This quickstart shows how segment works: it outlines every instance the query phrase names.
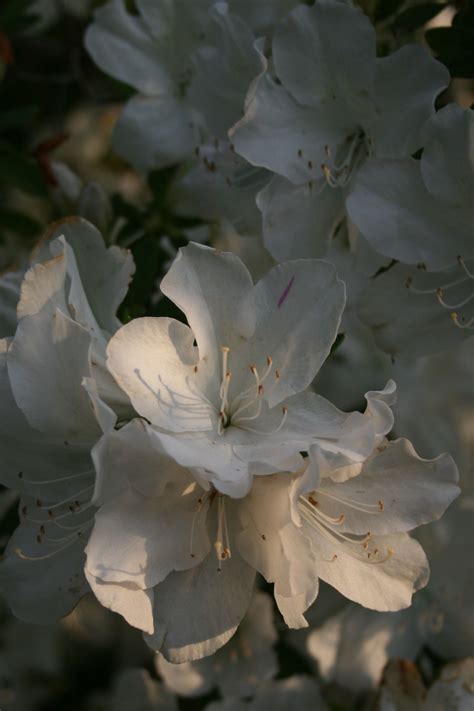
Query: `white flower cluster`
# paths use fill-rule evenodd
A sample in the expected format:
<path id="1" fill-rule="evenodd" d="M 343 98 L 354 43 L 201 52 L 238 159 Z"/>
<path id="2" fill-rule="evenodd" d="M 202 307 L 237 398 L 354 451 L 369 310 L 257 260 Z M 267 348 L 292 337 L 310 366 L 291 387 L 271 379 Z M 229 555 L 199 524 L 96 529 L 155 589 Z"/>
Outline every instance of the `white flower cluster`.
<path id="1" fill-rule="evenodd" d="M 459 493 L 456 463 L 438 445 L 457 451 L 446 439 L 445 401 L 430 396 L 444 385 L 435 361 L 442 357 L 452 379 L 460 352 L 469 364 L 458 388 L 463 394 L 472 375 L 474 279 L 473 199 L 474 195 L 473 112 L 452 103 L 435 112 L 435 99 L 450 81 L 446 69 L 420 46 L 409 45 L 378 59 L 374 29 L 361 10 L 337 0 L 317 0 L 312 6 L 289 0 L 173 0 L 136 0 L 137 13 L 128 12 L 125 0 L 112 0 L 98 9 L 86 35 L 86 48 L 102 70 L 136 89 L 116 124 L 112 146 L 139 171 L 183 164 L 172 194 L 175 212 L 201 217 L 231 235 L 239 255 L 191 242 L 180 250 L 161 283 L 161 292 L 183 313 L 183 321 L 165 317 L 139 317 L 122 325 L 115 316 L 135 270 L 130 253 L 116 246 L 107 248 L 99 232 L 82 218 L 70 218 L 54 226 L 33 255 L 30 267 L 0 282 L 0 440 L 2 485 L 20 491 L 19 522 L 0 564 L 0 589 L 17 616 L 29 622 L 48 622 L 67 614 L 87 591 L 143 632 L 171 689 L 177 676 L 170 664 L 196 662 L 224 647 L 241 625 L 251 638 L 269 601 L 254 597 L 257 613 L 249 611 L 257 572 L 272 586 L 277 607 L 289 628 L 303 628 L 322 579 L 353 602 L 382 613 L 409 608 L 413 593 L 426 585 L 430 573 L 423 547 L 408 534 L 422 524 L 437 520 Z M 304 709 L 320 691 L 297 677 L 261 689 L 250 708 L 270 708 L 277 696 L 297 689 Z M 223 676 L 209 660 L 200 669 L 188 667 L 183 684 L 233 685 L 230 661 Z M 365 619 L 351 623 L 349 608 L 330 621 L 333 647 L 370 625 Z M 328 660 L 325 631 L 307 646 L 328 676 L 336 674 L 335 654 Z M 402 384 L 397 435 L 410 434 L 427 459 L 419 456 L 408 439 L 393 436 L 396 385 L 391 375 Z M 263 654 L 261 677 L 271 679 L 276 665 Z M 398 692 L 393 669 L 381 708 Z M 429 404 L 416 394 L 425 374 Z M 446 387 L 456 405 L 462 399 L 450 380 Z M 425 447 L 417 427 L 430 434 L 433 447 Z M 347 339 L 328 360 L 340 331 Z M 246 259 L 246 243 L 255 243 L 254 261 Z M 364 412 L 355 408 L 367 388 Z M 415 364 L 414 358 L 446 352 Z"/>

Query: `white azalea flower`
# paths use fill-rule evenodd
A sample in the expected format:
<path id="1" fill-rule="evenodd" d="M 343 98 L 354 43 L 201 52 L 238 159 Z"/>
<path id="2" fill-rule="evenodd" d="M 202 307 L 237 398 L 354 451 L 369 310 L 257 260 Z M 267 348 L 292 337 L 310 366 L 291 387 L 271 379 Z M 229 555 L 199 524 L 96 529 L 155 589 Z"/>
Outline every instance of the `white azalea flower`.
<path id="1" fill-rule="evenodd" d="M 250 488 L 252 475 L 300 467 L 299 451 L 306 451 L 315 444 L 334 455 L 338 453 L 355 462 L 361 462 L 372 450 L 377 437 L 389 431 L 392 424 L 391 410 L 382 400 L 393 395 L 393 383 L 384 394 L 369 393 L 367 414 L 343 413 L 322 398 L 307 389 L 327 356 L 336 334 L 344 301 L 344 286 L 336 277 L 334 268 L 326 262 L 311 260 L 288 262 L 271 269 L 255 286 L 245 266 L 235 256 L 195 244 L 182 249 L 161 285 L 161 290 L 183 310 L 187 317 L 189 326 L 168 318 L 143 318 L 134 320 L 119 330 L 109 343 L 107 366 L 138 412 L 151 423 L 166 451 L 182 465 L 200 469 L 201 482 L 210 481 L 222 492 L 241 497 Z M 372 417 L 372 407 L 380 411 L 380 418 Z"/>
<path id="2" fill-rule="evenodd" d="M 360 296 L 358 303 L 358 314 L 363 322 L 371 327 L 376 344 L 384 351 L 396 358 L 415 358 L 451 348 L 474 335 L 474 258 L 466 261 L 459 257 L 457 266 L 440 272 L 428 272 L 422 269 L 397 264 L 371 281 Z"/>
<path id="3" fill-rule="evenodd" d="M 414 664 L 403 659 L 395 660 L 388 665 L 385 671 L 378 698 L 377 707 L 380 711 L 469 711 L 473 708 L 474 700 L 474 658 L 470 657 L 447 665 L 442 670 L 440 678 L 427 690 L 419 672 Z"/>
<path id="4" fill-rule="evenodd" d="M 209 692 L 216 686 L 224 698 L 243 698 L 253 696 L 262 683 L 273 678 L 278 673 L 278 661 L 273 646 L 277 640 L 277 636 L 273 616 L 273 610 L 271 598 L 263 592 L 256 590 L 246 614 L 233 638 L 213 656 L 177 665 L 169 662 L 159 653 L 155 661 L 157 670 L 169 690 L 184 697 L 199 696 Z"/>
<path id="5" fill-rule="evenodd" d="M 254 37 L 252 31 L 238 15 L 238 3 L 229 10 L 225 3 L 217 3 L 212 0 L 178 0 L 166 5 L 148 0 L 137 1 L 138 16 L 128 13 L 123 0 L 113 0 L 96 11 L 95 20 L 86 33 L 86 46 L 95 61 L 104 71 L 134 87 L 140 94 L 127 104 L 116 128 L 113 143 L 117 151 L 140 170 L 168 165 L 190 159 L 196 146 L 201 143 L 201 133 L 210 133 L 211 138 L 226 139 L 227 129 L 240 117 L 248 84 L 260 70 L 259 54 L 253 48 Z M 123 62 L 124 51 L 129 59 Z"/>
<path id="6" fill-rule="evenodd" d="M 317 597 L 319 577 L 351 599 L 375 610 L 396 610 L 409 606 L 413 591 L 426 584 L 429 569 L 421 546 L 406 534 L 418 525 L 439 517 L 458 492 L 456 467 L 448 454 L 433 460 L 421 460 L 406 440 L 385 443 L 357 471 L 343 477 L 337 460 L 333 469 L 325 460 L 321 479 L 317 484 L 313 465 L 302 459 L 299 473 L 282 472 L 256 477 L 247 496 L 235 499 L 212 488 L 202 488 L 191 471 L 178 465 L 166 455 L 150 426 L 136 419 L 118 431 L 107 434 L 96 447 L 94 455 L 98 476 L 94 502 L 100 506 L 87 548 L 86 576 L 100 602 L 123 615 L 130 623 L 148 633 L 148 643 L 173 663 L 192 661 L 211 654 L 231 638 L 247 610 L 256 571 L 273 584 L 276 603 L 289 627 L 305 627 L 304 613 Z"/>
<path id="7" fill-rule="evenodd" d="M 130 403 L 101 365 L 101 354 L 105 348 L 107 336 L 118 327 L 115 312 L 124 295 L 133 266 L 129 255 L 118 248 L 107 250 L 95 228 L 81 220 L 69 220 L 58 225 L 43 252 L 52 252 L 46 261 L 38 262 L 26 272 L 17 309 L 18 324 L 14 338 L 0 341 L 0 385 L 1 391 L 0 446 L 2 457 L 1 483 L 13 489 L 19 489 L 22 495 L 19 507 L 20 524 L 10 540 L 0 566 L 0 588 L 17 615 L 25 620 L 47 622 L 67 613 L 87 588 L 83 573 L 85 543 L 92 524 L 91 498 L 94 487 L 94 470 L 90 452 L 102 433 L 114 427 L 117 417 L 111 407 L 130 411 Z"/>
<path id="8" fill-rule="evenodd" d="M 422 132 L 423 153 L 420 161 L 407 157 L 403 160 L 369 161 L 364 165 L 348 199 L 348 212 L 366 237 L 379 252 L 409 264 L 421 263 L 431 270 L 438 271 L 457 265 L 459 259 L 468 260 L 474 256 L 472 196 L 474 192 L 474 112 L 470 109 L 463 109 L 455 104 L 449 104 L 429 119 Z M 468 291 L 473 299 L 472 280 Z"/>
<path id="9" fill-rule="evenodd" d="M 254 165 L 264 167 L 276 174 L 271 183 L 259 193 L 258 203 L 263 215 L 266 246 L 276 259 L 281 260 L 292 256 L 311 257 L 324 255 L 332 232 L 347 208 L 350 217 L 367 237 L 372 237 L 358 221 L 359 213 L 365 210 L 365 198 L 356 194 L 361 169 L 366 166 L 379 176 L 386 159 L 408 157 L 422 146 L 421 128 L 434 111 L 434 99 L 449 82 L 448 71 L 419 46 L 409 44 L 387 57 L 376 59 L 375 33 L 369 21 L 358 8 L 332 0 L 319 0 L 312 7 L 300 5 L 281 22 L 275 31 L 272 53 L 276 78 L 269 72 L 264 73 L 254 84 L 247 99 L 245 115 L 230 132 L 236 151 Z M 383 212 L 382 232 L 392 217 L 392 212 Z M 397 111 L 402 104 L 404 112 Z"/>

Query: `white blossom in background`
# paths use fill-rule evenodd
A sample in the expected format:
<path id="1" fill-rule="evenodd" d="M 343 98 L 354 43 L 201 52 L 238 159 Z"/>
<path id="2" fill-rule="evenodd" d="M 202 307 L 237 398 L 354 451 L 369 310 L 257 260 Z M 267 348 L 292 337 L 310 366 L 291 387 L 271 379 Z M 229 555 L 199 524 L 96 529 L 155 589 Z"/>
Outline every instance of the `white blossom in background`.
<path id="1" fill-rule="evenodd" d="M 216 685 L 223 698 L 244 698 L 252 696 L 258 689 L 259 685 L 274 678 L 278 671 L 278 661 L 273 647 L 278 638 L 274 622 L 272 600 L 268 594 L 255 590 L 247 612 L 235 634 L 228 643 L 213 655 L 196 661 L 179 664 L 171 664 L 159 653 L 155 660 L 156 668 L 168 690 L 185 697 L 194 697 L 209 693 Z"/>
<path id="2" fill-rule="evenodd" d="M 474 187 L 474 112 L 451 103 L 429 118 L 421 133 L 423 152 L 420 160 L 399 156 L 390 156 L 393 160 L 387 161 L 373 160 L 364 165 L 348 199 L 349 214 L 365 236 L 379 252 L 408 264 L 421 263 L 430 270 L 437 271 L 458 265 L 459 260 L 467 260 L 474 257 L 474 243 L 472 226 L 474 215 L 473 203 Z M 460 270 L 459 278 L 465 277 L 464 295 L 474 299 L 472 276 Z M 446 301 L 456 294 L 456 290 L 446 288 Z"/>
<path id="3" fill-rule="evenodd" d="M 247 96 L 245 116 L 229 131 L 236 151 L 254 165 L 266 168 L 276 174 L 270 184 L 261 191 L 257 199 L 262 214 L 265 244 L 277 260 L 325 255 L 332 232 L 346 212 L 370 241 L 373 237 L 358 220 L 359 213 L 365 210 L 365 196 L 356 197 L 361 171 L 371 170 L 377 185 L 384 168 L 385 160 L 408 157 L 422 146 L 422 126 L 433 113 L 435 98 L 449 82 L 448 71 L 420 46 L 406 45 L 386 58 L 376 58 L 375 32 L 368 19 L 359 9 L 333 0 L 320 0 L 311 7 L 300 5 L 276 27 L 272 48 L 273 65 L 254 83 Z M 389 211 L 384 217 L 387 222 L 392 215 Z M 403 113 L 396 108 L 403 103 Z"/>
<path id="4" fill-rule="evenodd" d="M 457 265 L 441 272 L 428 272 L 423 269 L 396 264 L 369 282 L 359 295 L 357 312 L 362 322 L 372 329 L 375 342 L 380 349 L 397 359 L 402 358 L 406 362 L 427 355 L 452 348 L 466 339 L 472 339 L 474 332 L 474 259 L 465 260 L 459 257 Z"/>
<path id="5" fill-rule="evenodd" d="M 0 565 L 0 588 L 16 615 L 27 621 L 47 623 L 67 613 L 88 588 L 83 573 L 85 543 L 93 521 L 92 495 L 95 477 L 91 449 L 103 433 L 114 427 L 118 412 L 130 411 L 130 404 L 101 364 L 107 339 L 119 324 L 114 314 L 125 293 L 134 265 L 128 253 L 118 248 L 106 249 L 98 230 L 82 220 L 68 220 L 55 227 L 23 280 L 17 311 L 18 324 L 14 336 L 0 341 L 0 386 L 1 390 L 0 447 L 2 462 L 1 483 L 22 493 L 19 508 L 20 524 L 10 539 Z"/>
<path id="6" fill-rule="evenodd" d="M 402 659 L 396 660 L 390 663 L 385 670 L 376 707 L 377 711 L 471 711 L 474 704 L 474 658 L 470 657 L 447 665 L 442 669 L 440 678 L 427 690 L 417 667 L 414 664 Z"/>
<path id="7" fill-rule="evenodd" d="M 361 462 L 373 449 L 375 442 L 392 428 L 392 415 L 384 394 L 368 393 L 366 413 L 343 413 L 308 388 L 328 354 L 336 335 L 344 302 L 344 288 L 330 263 L 314 260 L 300 260 L 275 266 L 254 285 L 247 269 L 236 256 L 191 243 L 180 251 L 176 260 L 161 283 L 161 290 L 186 314 L 189 326 L 168 318 L 143 318 L 134 320 L 119 330 L 109 343 L 107 366 L 140 415 L 150 422 L 162 446 L 182 465 L 195 469 L 203 483 L 210 482 L 221 492 L 241 497 L 249 491 L 253 475 L 299 469 L 301 465 L 299 453 L 317 442 L 323 451 L 343 456 L 352 462 Z"/>

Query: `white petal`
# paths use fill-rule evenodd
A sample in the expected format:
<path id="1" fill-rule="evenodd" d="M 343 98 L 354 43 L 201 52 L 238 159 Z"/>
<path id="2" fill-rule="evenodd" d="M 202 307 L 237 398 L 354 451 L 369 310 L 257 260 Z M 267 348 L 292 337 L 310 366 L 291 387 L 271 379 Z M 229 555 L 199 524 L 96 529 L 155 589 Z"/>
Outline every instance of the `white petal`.
<path id="1" fill-rule="evenodd" d="M 467 207 L 471 204 L 474 191 L 474 111 L 467 109 L 463 109 L 455 103 L 451 103 L 436 113 L 424 127 L 423 134 L 425 145 L 421 161 L 421 170 L 424 182 L 427 188 L 433 196 L 454 206 L 462 204 Z"/>
<path id="2" fill-rule="evenodd" d="M 334 267 L 327 262 L 314 260 L 298 260 L 279 265 L 270 270 L 256 285 L 257 319 L 255 330 L 256 338 L 253 350 L 256 363 L 269 355 L 273 360 L 274 374 L 279 370 L 280 378 L 273 378 L 274 382 L 265 388 L 265 396 L 270 406 L 274 406 L 285 398 L 301 391 L 311 383 L 328 354 L 336 336 L 345 302 L 345 286 L 337 277 Z"/>
<path id="3" fill-rule="evenodd" d="M 71 486 L 77 490 L 88 484 L 93 478 L 93 468 L 90 456 L 90 443 L 85 443 L 83 447 L 71 447 L 67 441 L 53 434 L 49 437 L 32 428 L 17 405 L 12 393 L 7 368 L 7 359 L 8 341 L 2 340 L 0 344 L 0 448 L 2 465 L 1 470 L 1 483 L 10 488 L 29 492 L 33 496 L 42 498 L 46 493 L 48 498 L 61 500 L 71 493 Z M 79 475 L 76 479 L 67 479 L 72 475 Z"/>
<path id="4" fill-rule="evenodd" d="M 316 181 L 324 176 L 321 166 L 326 160 L 325 145 L 337 145 L 352 128 L 352 123 L 341 119 L 325 106 L 317 108 L 302 106 L 289 94 L 284 87 L 278 84 L 267 74 L 263 74 L 255 83 L 251 96 L 247 100 L 245 116 L 230 130 L 229 135 L 238 153 L 253 165 L 262 166 L 298 185 L 306 184 L 310 181 Z"/>
<path id="5" fill-rule="evenodd" d="M 365 113 L 372 91 L 375 67 L 375 33 L 369 19 L 359 10 L 345 3 L 319 0 L 311 8 L 301 5 L 291 12 L 277 27 L 273 44 L 273 56 L 278 77 L 298 101 L 309 106 L 317 106 L 324 103 L 332 104 L 334 113 L 353 114 L 353 122 Z M 337 37 L 337 42 L 333 41 L 332 37 Z"/>
<path id="6" fill-rule="evenodd" d="M 136 411 L 147 419 L 153 424 L 172 431 L 196 431 L 209 430 L 212 426 L 212 408 L 197 389 L 191 387 L 196 379 L 197 350 L 193 346 L 193 333 L 187 326 L 173 319 L 144 317 L 134 320 L 121 328 L 110 341 L 107 350 L 107 366 L 119 385 L 128 395 Z"/>
<path id="7" fill-rule="evenodd" d="M 343 194 L 340 190 L 331 188 L 326 185 L 322 190 L 320 183 L 323 179 L 314 186 L 306 185 L 296 187 L 284 178 L 275 177 L 257 196 L 257 203 L 262 213 L 264 241 L 265 245 L 274 258 L 280 261 L 297 258 L 311 258 L 325 256 L 335 227 L 344 214 Z"/>
<path id="8" fill-rule="evenodd" d="M 155 636 L 145 638 L 151 647 L 162 652 L 166 659 L 174 663 L 180 663 L 196 660 L 211 654 L 224 645 L 233 635 L 247 610 L 253 588 L 255 573 L 235 551 L 230 559 L 224 561 L 221 572 L 218 569 L 216 557 L 212 553 L 198 566 L 189 571 L 170 574 L 154 591 L 155 602 L 154 606 Z"/>
<path id="9" fill-rule="evenodd" d="M 20 299 L 18 305 L 18 319 L 36 314 L 47 309 L 52 310 L 56 307 L 61 309 L 64 313 L 68 313 L 64 287 L 66 276 L 67 262 L 64 254 L 59 254 L 53 258 L 33 266 L 26 273 L 21 288 Z"/>
<path id="10" fill-rule="evenodd" d="M 66 545 L 62 542 L 54 544 L 46 540 L 37 541 L 39 526 L 24 520 L 13 533 L 0 564 L 0 589 L 15 615 L 25 621 L 38 624 L 52 623 L 70 612 L 89 588 L 83 574 L 84 560 L 84 542 L 78 539 L 71 541 L 71 545 Z M 57 538 L 65 534 L 56 527 L 51 532 L 51 527 L 47 526 L 48 533 Z M 25 506 L 23 501 L 19 507 Z"/>
<path id="11" fill-rule="evenodd" d="M 289 474 L 277 474 L 273 476 L 256 479 L 248 496 L 237 504 L 237 512 L 242 530 L 237 537 L 237 545 L 240 553 L 251 566 L 259 571 L 267 581 L 275 583 L 275 596 L 286 622 L 291 626 L 306 626 L 303 613 L 315 599 L 318 591 L 318 578 L 314 559 L 307 540 L 293 523 L 291 511 L 291 490 L 292 480 Z"/>
<path id="12" fill-rule="evenodd" d="M 387 272 L 374 279 L 360 295 L 357 305 L 357 312 L 362 321 L 372 329 L 376 344 L 381 349 L 397 358 L 413 359 L 453 347 L 472 336 L 472 331 L 457 327 L 453 321 L 450 310 L 443 306 L 438 300 L 437 289 L 444 285 L 455 284 L 443 293 L 444 302 L 455 306 L 460 322 L 464 319 L 468 322 L 471 315 L 470 304 L 459 306 L 470 294 L 470 286 L 467 278 L 463 283 L 459 283 L 463 275 L 460 266 L 444 272 L 427 272 L 412 267 L 396 264 Z M 466 260 L 467 269 L 474 270 L 474 260 Z M 414 290 L 424 290 L 428 293 L 418 293 Z M 414 288 L 407 288 L 407 284 L 411 284 Z"/>
<path id="13" fill-rule="evenodd" d="M 142 20 L 127 12 L 124 0 L 113 0 L 96 11 L 93 22 L 86 31 L 85 42 L 86 48 L 101 69 L 116 78 L 127 83 L 146 94 L 161 94 L 168 91 L 172 88 L 171 78 L 159 48 L 148 32 Z"/>
<path id="14" fill-rule="evenodd" d="M 161 283 L 161 291 L 178 306 L 184 313 L 197 341 L 200 359 L 206 359 L 212 364 L 221 361 L 221 347 L 226 346 L 231 348 L 243 338 L 248 338 L 253 334 L 255 326 L 255 312 L 253 282 L 245 265 L 236 257 L 230 253 L 220 253 L 207 247 L 192 243 L 181 249 L 174 263 Z"/>
<path id="15" fill-rule="evenodd" d="M 210 544 L 208 539 L 205 516 L 196 516 L 197 495 L 194 490 L 188 495 L 183 494 L 183 486 L 180 481 L 181 486 L 168 486 L 163 496 L 150 499 L 137 495 L 130 491 L 120 495 L 100 508 L 96 515 L 94 528 L 86 549 L 88 572 L 103 581 L 120 583 L 125 582 L 142 589 L 151 588 L 163 580 L 174 570 L 186 570 L 199 564 L 208 553 Z M 186 488 L 191 481 L 190 477 L 186 481 Z"/>
<path id="16" fill-rule="evenodd" d="M 179 664 L 175 664 L 168 662 L 162 654 L 158 653 L 155 658 L 155 666 L 166 687 L 174 693 L 184 697 L 192 698 L 209 693 L 215 685 L 214 670 L 212 664 L 213 658 L 206 658 L 192 662 L 186 662 Z"/>
<path id="17" fill-rule="evenodd" d="M 79 284 L 74 287 L 76 291 L 82 288 L 90 308 L 99 326 L 111 334 L 119 327 L 120 323 L 116 317 L 116 313 L 127 292 L 128 286 L 135 270 L 132 256 L 130 252 L 115 245 L 107 248 L 100 233 L 92 224 L 81 218 L 77 217 L 64 220 L 54 224 L 54 230 L 51 234 L 51 239 L 62 236 L 70 246 L 73 252 L 75 260 L 75 272 L 69 276 L 78 280 Z"/>
<path id="18" fill-rule="evenodd" d="M 382 254 L 409 264 L 423 263 L 431 270 L 442 269 L 456 263 L 459 254 L 466 258 L 474 254 L 472 235 L 472 218 L 470 210 L 457 208 L 442 203 L 429 193 L 423 182 L 418 161 L 413 159 L 399 160 L 368 159 L 360 169 L 351 186 L 346 205 L 350 217 L 373 247 Z"/>
<path id="19" fill-rule="evenodd" d="M 173 480 L 175 471 L 181 468 L 164 455 L 157 438 L 150 433 L 149 427 L 143 420 L 136 418 L 119 429 L 106 433 L 93 448 L 92 454 L 97 474 L 93 500 L 95 505 L 100 505 L 131 488 L 147 498 L 154 498 L 162 495 L 168 481 Z M 183 473 L 176 471 L 177 476 Z"/>
<path id="20" fill-rule="evenodd" d="M 95 441 L 100 432 L 89 397 L 82 386 L 82 379 L 89 376 L 89 353 L 91 338 L 88 332 L 57 309 L 51 315 L 47 313 L 24 317 L 19 324 L 15 338 L 8 352 L 8 371 L 15 399 L 30 423 L 40 431 L 75 442 Z"/>
<path id="21" fill-rule="evenodd" d="M 123 616 L 126 621 L 132 626 L 142 630 L 147 633 L 152 634 L 154 629 L 153 622 L 153 590 L 144 590 L 129 583 L 114 583 L 106 582 L 101 579 L 94 576 L 86 569 L 85 574 L 92 590 L 99 601 L 103 606 Z"/>
<path id="22" fill-rule="evenodd" d="M 375 155 L 380 158 L 397 158 L 408 157 L 422 146 L 421 132 L 424 124 L 433 113 L 435 99 L 450 82 L 449 73 L 441 63 L 436 61 L 425 48 L 413 43 L 402 47 L 393 53 L 376 61 L 375 98 L 377 109 L 377 119 L 367 129 L 374 146 Z M 404 107 L 403 113 L 397 110 L 402 100 Z"/>
<path id="23" fill-rule="evenodd" d="M 143 172 L 172 165 L 183 161 L 189 157 L 198 142 L 197 132 L 191 112 L 181 99 L 172 96 L 156 97 L 146 97 L 138 96 L 131 99 L 125 106 L 115 126 L 112 138 L 112 145 L 115 151 L 139 171 Z"/>
<path id="24" fill-rule="evenodd" d="M 421 546 L 406 534 L 379 537 L 372 540 L 372 544 L 378 548 L 380 559 L 387 558 L 383 563 L 371 563 L 363 558 L 368 556 L 360 543 L 355 555 L 344 552 L 344 546 L 331 543 L 314 528 L 309 528 L 305 523 L 304 532 L 310 537 L 316 559 L 318 576 L 348 598 L 368 608 L 380 611 L 397 611 L 410 605 L 413 593 L 427 583 L 429 572 L 428 562 Z"/>
<path id="25" fill-rule="evenodd" d="M 212 30 L 216 36 L 211 46 L 200 47 L 193 55 L 195 74 L 190 89 L 190 101 L 205 117 L 210 131 L 220 139 L 226 139 L 228 129 L 242 116 L 246 94 L 250 83 L 261 72 L 261 59 L 259 54 L 254 48 L 255 37 L 249 28 L 238 16 L 231 13 L 222 6 L 217 5 L 211 12 L 213 23 Z"/>

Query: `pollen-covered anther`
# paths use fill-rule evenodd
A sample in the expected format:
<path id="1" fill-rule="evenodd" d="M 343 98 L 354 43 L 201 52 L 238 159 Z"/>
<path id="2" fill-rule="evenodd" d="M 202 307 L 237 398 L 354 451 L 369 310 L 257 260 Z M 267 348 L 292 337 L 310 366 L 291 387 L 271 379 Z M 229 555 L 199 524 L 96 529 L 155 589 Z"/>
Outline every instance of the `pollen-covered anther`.
<path id="1" fill-rule="evenodd" d="M 379 500 L 378 503 L 379 509 L 380 511 L 384 511 L 385 507 L 383 500 Z"/>

